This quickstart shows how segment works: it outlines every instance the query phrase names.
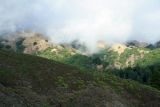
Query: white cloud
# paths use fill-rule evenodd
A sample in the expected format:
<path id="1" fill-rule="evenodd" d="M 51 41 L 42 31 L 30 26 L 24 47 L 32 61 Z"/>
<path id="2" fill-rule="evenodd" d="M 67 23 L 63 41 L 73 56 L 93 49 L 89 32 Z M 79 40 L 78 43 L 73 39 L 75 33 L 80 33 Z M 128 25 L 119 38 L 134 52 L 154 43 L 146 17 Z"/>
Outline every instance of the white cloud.
<path id="1" fill-rule="evenodd" d="M 45 32 L 55 41 L 60 42 L 66 41 L 70 41 L 74 39 L 79 39 L 86 42 L 90 46 L 94 46 L 97 40 L 102 39 L 108 42 L 122 42 L 127 40 L 131 38 L 132 39 L 149 40 L 154 41 L 160 38 L 160 6 L 159 8 L 160 2 L 157 0 L 0 0 L 0 31 L 9 30 L 13 31 L 18 28 L 22 27 L 23 28 L 29 28 L 40 31 Z M 154 36 L 152 38 L 153 40 L 150 39 L 150 36 Z"/>

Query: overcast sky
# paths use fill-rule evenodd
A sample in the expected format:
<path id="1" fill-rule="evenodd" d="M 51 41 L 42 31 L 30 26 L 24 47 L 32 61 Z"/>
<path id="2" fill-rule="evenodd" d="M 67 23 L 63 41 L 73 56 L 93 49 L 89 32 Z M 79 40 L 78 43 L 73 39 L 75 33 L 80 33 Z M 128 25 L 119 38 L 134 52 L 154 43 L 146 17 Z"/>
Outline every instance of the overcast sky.
<path id="1" fill-rule="evenodd" d="M 74 39 L 79 39 L 91 45 L 95 44 L 97 40 L 104 40 L 108 42 L 123 42 L 127 40 L 134 39 L 145 41 L 149 41 L 153 42 L 160 39 L 160 0 L 0 0 L 0 33 L 7 31 L 14 31 L 18 29 L 28 29 L 37 30 L 47 34 L 47 35 L 51 37 L 53 41 L 63 42 L 64 41 L 70 41 Z"/>

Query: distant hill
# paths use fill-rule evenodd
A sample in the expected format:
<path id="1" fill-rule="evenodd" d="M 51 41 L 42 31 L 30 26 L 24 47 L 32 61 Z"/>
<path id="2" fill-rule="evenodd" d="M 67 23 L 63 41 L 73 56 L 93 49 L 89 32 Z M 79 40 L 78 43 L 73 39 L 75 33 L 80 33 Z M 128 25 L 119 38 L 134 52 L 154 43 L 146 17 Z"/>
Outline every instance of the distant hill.
<path id="1" fill-rule="evenodd" d="M 104 73 L 100 72 L 96 72 L 82 71 L 72 66 L 66 65 L 55 61 L 42 58 L 30 55 L 18 54 L 13 52 L 9 52 L 0 50 L 0 106 L 3 107 L 63 107 L 104 107 L 102 106 L 111 107 L 159 107 L 160 103 L 160 91 L 145 85 L 140 84 L 129 80 L 124 80 L 109 74 Z"/>
<path id="2" fill-rule="evenodd" d="M 148 46 L 149 44 L 145 42 L 140 42 L 136 40 L 131 40 L 133 41 L 129 41 L 125 44 L 129 47 L 133 47 L 144 48 Z"/>

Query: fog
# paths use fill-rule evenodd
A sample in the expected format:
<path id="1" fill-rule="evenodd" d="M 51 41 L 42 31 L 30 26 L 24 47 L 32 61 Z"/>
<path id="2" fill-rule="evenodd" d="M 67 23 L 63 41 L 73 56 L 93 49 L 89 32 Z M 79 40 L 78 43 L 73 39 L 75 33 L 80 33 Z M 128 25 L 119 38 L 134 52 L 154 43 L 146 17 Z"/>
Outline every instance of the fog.
<path id="1" fill-rule="evenodd" d="M 141 41 L 154 42 L 160 39 L 160 0 L 0 0 L 0 34 L 7 32 L 14 32 L 20 30 L 24 30 L 28 29 L 39 32 L 43 33 L 51 39 L 51 41 L 59 43 L 64 42 L 70 42 L 76 39 L 81 40 L 79 41 L 84 42 L 93 51 L 97 41 L 102 40 L 109 44 L 116 42 L 124 42 L 130 40 L 137 40 Z"/>

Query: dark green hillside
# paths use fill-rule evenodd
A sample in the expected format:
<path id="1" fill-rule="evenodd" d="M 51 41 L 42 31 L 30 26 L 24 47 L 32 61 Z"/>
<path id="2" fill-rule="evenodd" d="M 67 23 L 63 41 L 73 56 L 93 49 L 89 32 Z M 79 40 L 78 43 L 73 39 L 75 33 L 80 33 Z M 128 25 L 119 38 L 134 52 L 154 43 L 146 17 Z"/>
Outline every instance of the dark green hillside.
<path id="1" fill-rule="evenodd" d="M 134 61 L 134 66 L 129 66 L 125 68 L 121 69 L 112 70 L 108 71 L 122 78 L 135 80 L 145 84 L 147 84 L 157 88 L 158 89 L 160 89 L 160 77 L 159 79 L 160 75 L 160 49 L 158 48 L 156 49 L 151 50 L 147 49 L 142 49 L 149 52 L 145 54 L 144 54 L 143 58 L 140 58 L 140 57 Z M 135 55 L 140 56 L 138 52 L 139 51 L 134 51 L 134 52 L 127 50 L 120 56 L 120 59 L 123 59 L 123 64 L 126 64 L 124 63 L 130 55 L 137 54 Z"/>
<path id="2" fill-rule="evenodd" d="M 153 49 L 141 48 L 135 48 L 131 49 L 129 48 L 125 50 L 122 54 L 118 55 L 118 53 L 113 51 L 107 50 L 102 50 L 97 53 L 90 56 L 86 56 L 81 54 L 76 53 L 73 55 L 71 55 L 71 51 L 70 50 L 65 48 L 61 50 L 58 51 L 58 54 L 54 52 L 51 52 L 52 49 L 51 48 L 44 51 L 38 52 L 37 55 L 48 59 L 54 60 L 68 64 L 73 65 L 79 68 L 86 69 L 90 70 L 88 69 L 96 70 L 96 66 L 99 65 L 103 65 L 103 68 L 102 68 L 104 72 L 109 72 L 118 76 L 122 78 L 135 80 L 141 83 L 145 84 L 150 85 L 158 89 L 160 89 L 160 79 L 159 81 L 160 73 L 160 64 L 159 66 L 160 60 L 160 49 L 158 48 Z"/>
<path id="3" fill-rule="evenodd" d="M 0 107 L 60 107 L 103 107 L 107 106 L 112 107 L 149 107 L 153 106 L 155 107 L 159 107 L 160 103 L 160 92 L 153 88 L 143 85 L 139 84 L 139 83 L 121 79 L 114 76 L 108 74 L 104 74 L 101 72 L 87 72 L 81 71 L 76 68 L 57 62 L 38 57 L 27 55 L 5 52 L 7 51 L 0 51 Z"/>

